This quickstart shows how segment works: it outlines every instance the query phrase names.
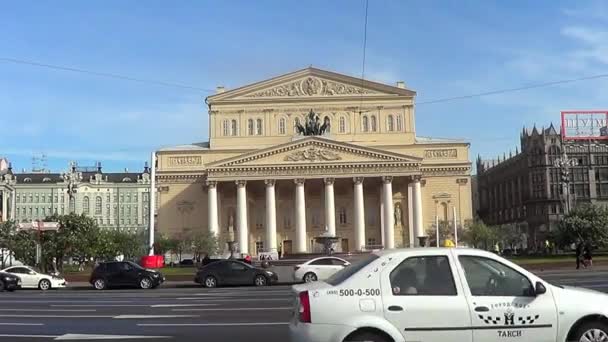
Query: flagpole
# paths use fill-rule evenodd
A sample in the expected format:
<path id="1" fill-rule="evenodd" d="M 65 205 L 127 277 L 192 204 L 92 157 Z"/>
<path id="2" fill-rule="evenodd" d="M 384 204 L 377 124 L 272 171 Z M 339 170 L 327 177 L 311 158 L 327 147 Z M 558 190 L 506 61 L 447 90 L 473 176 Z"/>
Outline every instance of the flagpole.
<path id="1" fill-rule="evenodd" d="M 458 246 L 458 242 L 457 223 L 457 217 L 456 208 L 454 205 L 453 210 L 453 215 L 454 233 L 454 244 L 456 248 Z"/>

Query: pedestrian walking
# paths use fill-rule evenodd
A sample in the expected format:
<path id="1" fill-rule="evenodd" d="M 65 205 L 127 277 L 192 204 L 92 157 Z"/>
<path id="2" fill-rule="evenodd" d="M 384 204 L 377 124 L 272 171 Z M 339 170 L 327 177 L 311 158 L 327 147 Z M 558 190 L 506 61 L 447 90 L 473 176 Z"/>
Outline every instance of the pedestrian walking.
<path id="1" fill-rule="evenodd" d="M 584 263 L 585 267 L 591 267 L 592 265 L 592 256 L 591 245 L 589 244 L 587 244 L 584 249 L 583 251 L 583 255 Z"/>
<path id="2" fill-rule="evenodd" d="M 575 249 L 576 257 L 576 269 L 580 269 L 580 266 L 582 262 L 583 246 L 582 242 L 579 241 L 576 246 L 576 251 Z M 584 263 L 583 266 L 584 267 L 585 267 Z"/>

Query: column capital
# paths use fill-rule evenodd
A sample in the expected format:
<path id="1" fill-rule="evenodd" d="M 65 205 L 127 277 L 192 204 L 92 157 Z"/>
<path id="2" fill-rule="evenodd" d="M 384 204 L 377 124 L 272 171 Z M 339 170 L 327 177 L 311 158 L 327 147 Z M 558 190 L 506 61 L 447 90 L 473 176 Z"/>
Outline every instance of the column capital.
<path id="1" fill-rule="evenodd" d="M 354 177 L 353 180 L 354 184 L 362 184 L 364 180 L 364 177 Z"/>
<path id="2" fill-rule="evenodd" d="M 214 188 L 217 187 L 217 181 L 215 181 L 207 180 L 205 183 L 206 186 L 210 188 Z"/>
<path id="3" fill-rule="evenodd" d="M 303 185 L 305 183 L 305 179 L 301 178 L 297 178 L 299 179 L 295 179 L 293 180 L 296 185 Z"/>
<path id="4" fill-rule="evenodd" d="M 420 182 L 422 180 L 422 176 L 420 175 L 413 175 L 415 176 L 411 176 L 411 180 L 414 182 Z"/>
<path id="5" fill-rule="evenodd" d="M 388 184 L 392 183 L 393 177 L 391 176 L 384 176 L 383 175 L 382 180 L 384 184 Z"/>
<path id="6" fill-rule="evenodd" d="M 268 179 L 264 180 L 265 185 L 268 186 L 274 186 L 276 182 L 276 180 L 274 179 Z"/>
<path id="7" fill-rule="evenodd" d="M 248 181 L 242 180 L 238 180 L 236 182 L 235 180 L 235 184 L 238 186 L 236 187 L 245 187 L 247 182 Z"/>
<path id="8" fill-rule="evenodd" d="M 333 185 L 335 181 L 335 179 L 333 178 L 324 178 L 324 181 L 325 185 Z"/>

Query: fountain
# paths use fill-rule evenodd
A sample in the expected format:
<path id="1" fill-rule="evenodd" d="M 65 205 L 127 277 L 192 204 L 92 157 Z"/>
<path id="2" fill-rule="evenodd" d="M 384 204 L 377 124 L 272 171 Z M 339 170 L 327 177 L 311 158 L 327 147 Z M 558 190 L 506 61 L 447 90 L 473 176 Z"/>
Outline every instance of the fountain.
<path id="1" fill-rule="evenodd" d="M 315 242 L 321 244 L 323 247 L 323 253 L 328 255 L 333 253 L 335 244 L 339 241 L 340 241 L 340 238 L 330 234 L 328 231 L 327 225 L 325 228 L 325 232 L 318 236 L 313 238 Z"/>

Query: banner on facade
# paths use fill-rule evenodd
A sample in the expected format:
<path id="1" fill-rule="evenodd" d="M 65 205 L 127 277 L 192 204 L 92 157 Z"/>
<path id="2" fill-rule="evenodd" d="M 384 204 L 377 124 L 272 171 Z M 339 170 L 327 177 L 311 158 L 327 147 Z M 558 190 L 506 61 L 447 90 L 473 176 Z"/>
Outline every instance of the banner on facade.
<path id="1" fill-rule="evenodd" d="M 608 111 L 562 111 L 561 114 L 562 127 L 561 131 L 562 137 L 565 140 L 597 139 L 608 140 L 608 129 L 607 125 L 608 119 Z"/>

